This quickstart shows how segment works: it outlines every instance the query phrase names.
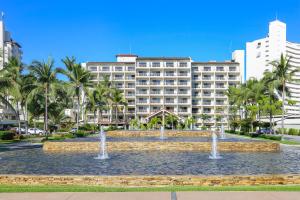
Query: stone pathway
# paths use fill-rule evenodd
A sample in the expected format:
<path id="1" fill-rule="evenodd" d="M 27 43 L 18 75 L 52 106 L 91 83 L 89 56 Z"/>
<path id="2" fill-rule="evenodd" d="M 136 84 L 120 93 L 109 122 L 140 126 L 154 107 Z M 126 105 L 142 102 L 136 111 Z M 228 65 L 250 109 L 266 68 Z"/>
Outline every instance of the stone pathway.
<path id="1" fill-rule="evenodd" d="M 104 193 L 88 192 L 77 192 L 79 193 L 65 192 L 56 193 L 0 193 L 0 200 L 116 200 L 114 199 L 121 200 L 202 200 L 200 199 L 209 200 L 251 200 L 255 199 L 260 200 L 300 200 L 300 192 L 175 192 L 122 192 L 108 192 Z"/>

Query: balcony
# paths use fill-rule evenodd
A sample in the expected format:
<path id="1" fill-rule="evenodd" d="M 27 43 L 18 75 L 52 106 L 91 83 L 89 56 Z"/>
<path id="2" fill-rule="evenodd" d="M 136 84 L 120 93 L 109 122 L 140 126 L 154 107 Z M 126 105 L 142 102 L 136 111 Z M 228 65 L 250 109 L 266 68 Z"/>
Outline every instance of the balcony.
<path id="1" fill-rule="evenodd" d="M 189 85 L 188 84 L 188 82 L 179 82 L 178 85 L 185 86 Z"/>
<path id="2" fill-rule="evenodd" d="M 216 88 L 223 89 L 225 89 L 225 85 L 216 85 Z"/>
<path id="3" fill-rule="evenodd" d="M 165 94 L 175 94 L 175 92 L 173 91 L 165 91 Z"/>
<path id="4" fill-rule="evenodd" d="M 212 103 L 211 102 L 207 102 L 205 101 L 204 100 L 203 105 L 212 105 Z"/>
<path id="5" fill-rule="evenodd" d="M 180 94 L 187 95 L 188 93 L 188 91 L 179 91 L 178 94 Z"/>
<path id="6" fill-rule="evenodd" d="M 229 72 L 236 72 L 237 70 L 237 68 L 235 67 L 230 67 L 229 70 Z"/>
<path id="7" fill-rule="evenodd" d="M 167 76 L 170 76 L 172 77 L 176 74 L 172 73 L 165 73 L 165 76 L 169 77 Z"/>
<path id="8" fill-rule="evenodd" d="M 225 77 L 216 77 L 216 80 L 225 80 Z"/>
<path id="9" fill-rule="evenodd" d="M 135 71 L 135 68 L 133 67 L 129 67 L 128 66 L 127 71 Z"/>
<path id="10" fill-rule="evenodd" d="M 213 95 L 210 93 L 203 93 L 203 96 L 206 97 L 211 97 Z"/>
<path id="11" fill-rule="evenodd" d="M 137 85 L 141 86 L 146 85 L 147 85 L 147 82 L 138 82 Z"/>
<path id="12" fill-rule="evenodd" d="M 165 82 L 165 85 L 170 86 L 174 86 L 176 84 L 173 82 Z"/>
<path id="13" fill-rule="evenodd" d="M 204 67 L 204 70 L 202 71 L 206 72 L 210 72 L 211 70 L 211 68 Z"/>
<path id="14" fill-rule="evenodd" d="M 146 91 L 138 91 L 137 94 L 140 95 L 147 95 L 149 93 Z"/>
<path id="15" fill-rule="evenodd" d="M 173 101 L 169 100 L 170 101 L 165 101 L 166 104 L 174 104 L 175 103 L 174 99 Z"/>
<path id="16" fill-rule="evenodd" d="M 149 102 L 146 100 L 138 100 L 137 103 L 142 104 L 147 104 Z"/>
<path id="17" fill-rule="evenodd" d="M 211 88 L 213 86 L 209 85 L 203 85 L 203 88 Z"/>
<path id="18" fill-rule="evenodd" d="M 146 73 L 138 73 L 138 76 L 148 76 L 148 74 Z"/>
<path id="19" fill-rule="evenodd" d="M 135 88 L 135 85 L 127 85 L 126 88 Z"/>
<path id="20" fill-rule="evenodd" d="M 160 104 L 162 102 L 159 100 L 151 100 L 150 103 L 155 103 Z"/>
<path id="21" fill-rule="evenodd" d="M 161 82 L 151 82 L 151 85 L 161 85 Z"/>
<path id="22" fill-rule="evenodd" d="M 237 77 L 229 77 L 228 80 L 237 80 Z"/>
<path id="23" fill-rule="evenodd" d="M 188 67 L 187 63 L 179 63 L 179 67 Z"/>
<path id="24" fill-rule="evenodd" d="M 161 92 L 159 91 L 151 91 L 150 95 L 151 94 L 161 94 Z"/>
<path id="25" fill-rule="evenodd" d="M 211 80 L 211 77 L 204 77 L 201 79 L 206 80 Z"/>
<path id="26" fill-rule="evenodd" d="M 139 113 L 147 113 L 149 111 L 145 110 L 138 110 Z"/>
<path id="27" fill-rule="evenodd" d="M 151 73 L 150 75 L 152 76 L 159 77 L 160 75 L 160 73 Z"/>
<path id="28" fill-rule="evenodd" d="M 178 76 L 189 76 L 189 74 L 187 73 L 179 73 Z"/>
<path id="29" fill-rule="evenodd" d="M 216 70 L 218 72 L 224 72 L 224 68 L 222 67 L 217 67 Z"/>
<path id="30" fill-rule="evenodd" d="M 186 100 L 179 100 L 178 103 L 185 104 L 190 103 Z"/>

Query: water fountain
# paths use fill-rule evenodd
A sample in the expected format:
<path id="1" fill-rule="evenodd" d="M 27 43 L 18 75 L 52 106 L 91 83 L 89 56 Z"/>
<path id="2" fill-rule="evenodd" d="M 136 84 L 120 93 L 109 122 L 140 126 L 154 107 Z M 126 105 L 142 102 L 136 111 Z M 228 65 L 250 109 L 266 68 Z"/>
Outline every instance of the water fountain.
<path id="1" fill-rule="evenodd" d="M 160 139 L 163 140 L 165 139 L 164 132 L 164 126 L 161 126 L 160 131 Z"/>
<path id="2" fill-rule="evenodd" d="M 106 135 L 104 131 L 102 126 L 101 125 L 100 135 L 99 133 L 100 143 L 100 149 L 99 153 L 97 157 L 94 158 L 96 159 L 107 159 L 108 157 L 106 146 Z"/>
<path id="3" fill-rule="evenodd" d="M 224 125 L 222 124 L 221 126 L 220 139 L 226 139 L 226 135 L 224 129 Z"/>
<path id="4" fill-rule="evenodd" d="M 211 155 L 208 157 L 211 159 L 218 159 L 222 158 L 219 154 L 217 148 L 217 141 L 218 143 L 217 138 L 217 136 L 215 132 L 213 132 L 212 135 Z"/>

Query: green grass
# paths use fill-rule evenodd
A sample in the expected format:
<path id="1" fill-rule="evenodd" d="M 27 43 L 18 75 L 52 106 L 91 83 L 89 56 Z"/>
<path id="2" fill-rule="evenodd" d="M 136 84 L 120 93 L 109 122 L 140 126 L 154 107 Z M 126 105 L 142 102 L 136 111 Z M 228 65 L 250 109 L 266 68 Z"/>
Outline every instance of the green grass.
<path id="1" fill-rule="evenodd" d="M 282 140 L 284 141 L 280 141 L 281 144 L 294 145 L 300 145 L 300 142 L 294 141 Z"/>
<path id="2" fill-rule="evenodd" d="M 284 140 L 280 141 L 272 140 L 266 138 L 254 137 L 255 138 L 245 135 L 241 135 L 229 133 L 225 133 L 228 134 L 235 136 L 247 138 L 266 141 L 276 142 L 281 144 L 292 145 L 300 145 L 300 142 L 292 141 Z"/>
<path id="3" fill-rule="evenodd" d="M 184 191 L 300 191 L 300 185 L 285 185 L 287 186 L 279 185 L 269 186 L 265 185 L 259 186 L 204 186 L 200 187 L 194 186 L 179 186 L 157 187 L 142 187 L 138 188 L 126 187 L 112 187 L 90 186 L 86 186 L 70 185 L 66 186 L 60 185 L 0 185 L 0 192 L 155 192 Z"/>

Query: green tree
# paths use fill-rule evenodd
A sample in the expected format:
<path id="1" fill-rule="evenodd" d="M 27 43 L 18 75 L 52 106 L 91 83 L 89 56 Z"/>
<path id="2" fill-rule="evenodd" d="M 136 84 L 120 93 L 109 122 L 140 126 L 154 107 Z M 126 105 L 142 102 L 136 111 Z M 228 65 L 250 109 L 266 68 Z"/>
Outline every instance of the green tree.
<path id="1" fill-rule="evenodd" d="M 81 112 L 81 101 L 80 97 L 82 93 L 86 95 L 88 94 L 88 90 L 92 87 L 91 77 L 91 73 L 87 70 L 80 65 L 82 64 L 76 63 L 76 59 L 73 57 L 65 57 L 67 58 L 61 60 L 64 64 L 66 68 L 66 70 L 59 68 L 59 72 L 67 76 L 69 80 L 68 82 L 69 86 L 74 93 L 74 94 L 77 98 L 77 111 L 76 118 L 77 130 L 78 132 L 79 124 L 79 116 Z"/>
<path id="2" fill-rule="evenodd" d="M 56 77 L 57 71 L 54 67 L 54 60 L 50 58 L 49 58 L 47 62 L 43 61 L 33 61 L 31 65 L 28 69 L 29 69 L 30 73 L 35 77 L 35 81 L 32 84 L 33 88 L 35 88 L 31 91 L 31 95 L 37 95 L 37 94 L 42 92 L 44 95 L 45 106 L 44 123 L 44 129 L 46 136 L 46 140 L 48 137 L 48 103 L 49 95 L 51 88 L 55 83 L 57 81 Z"/>
<path id="3" fill-rule="evenodd" d="M 290 57 L 284 56 L 282 53 L 280 59 L 281 60 L 271 62 L 271 65 L 273 65 L 273 71 L 272 71 L 274 79 L 278 81 L 282 86 L 281 97 L 282 95 L 282 112 L 281 125 L 282 131 L 284 128 L 285 109 L 286 95 L 286 86 L 287 82 L 291 82 L 295 80 L 293 78 L 296 72 L 299 72 L 299 69 L 296 68 L 296 70 L 290 63 Z"/>

